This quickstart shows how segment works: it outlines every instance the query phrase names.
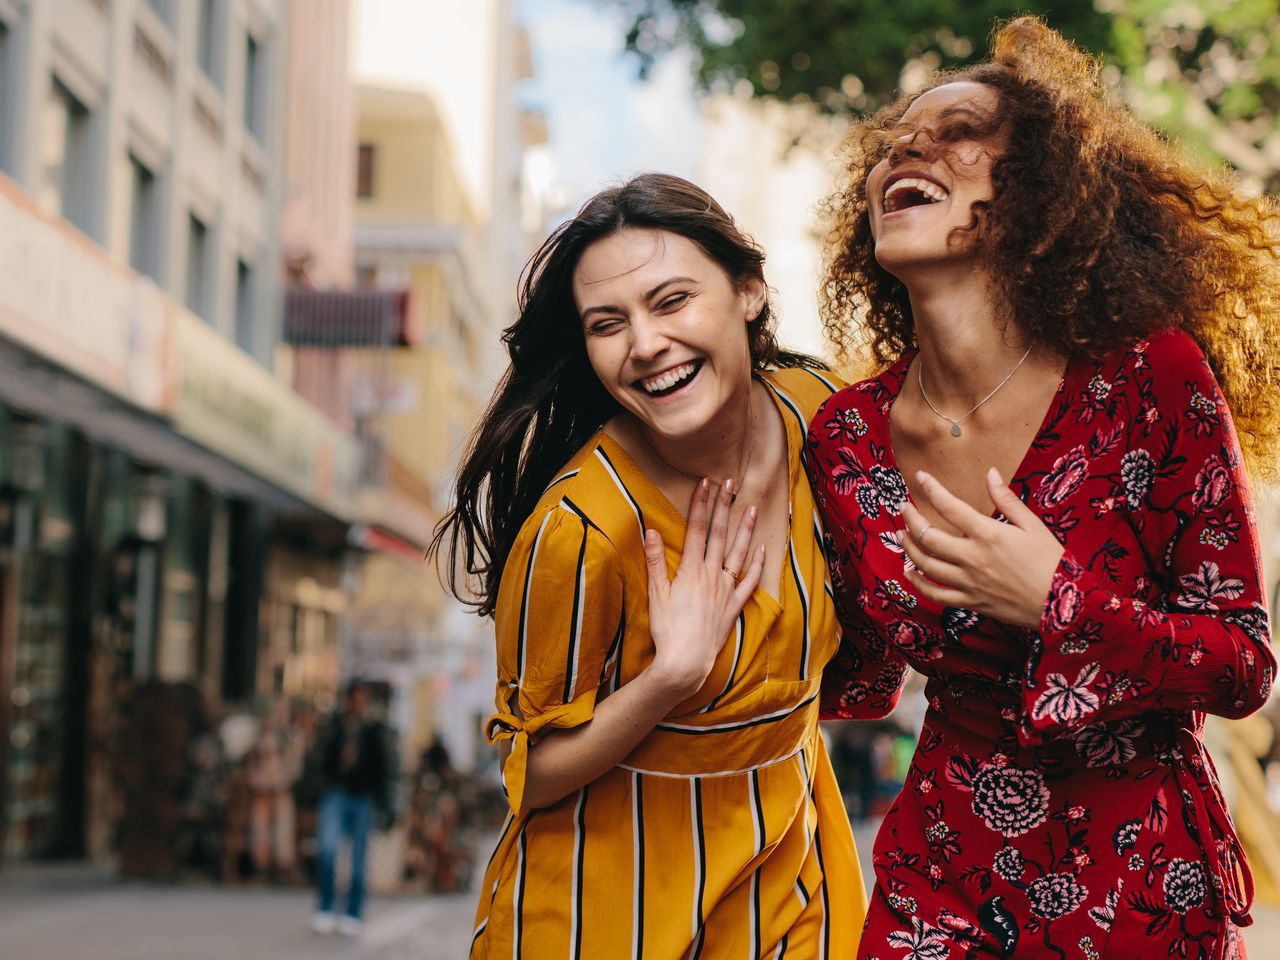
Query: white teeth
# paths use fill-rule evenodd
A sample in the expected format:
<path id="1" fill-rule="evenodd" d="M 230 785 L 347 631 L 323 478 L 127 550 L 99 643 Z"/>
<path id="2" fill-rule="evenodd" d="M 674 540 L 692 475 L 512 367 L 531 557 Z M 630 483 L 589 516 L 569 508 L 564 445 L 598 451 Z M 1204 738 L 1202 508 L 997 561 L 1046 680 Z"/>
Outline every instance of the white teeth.
<path id="1" fill-rule="evenodd" d="M 907 177 L 894 181 L 884 192 L 884 202 L 886 210 L 890 211 L 898 209 L 893 200 L 900 194 L 913 190 L 925 196 L 932 202 L 939 202 L 948 198 L 949 194 L 946 190 L 931 181 L 920 178 Z"/>
<path id="2" fill-rule="evenodd" d="M 654 393 L 669 389 L 690 376 L 697 369 L 697 363 L 690 362 L 669 370 L 652 378 L 640 381 L 645 392 Z"/>

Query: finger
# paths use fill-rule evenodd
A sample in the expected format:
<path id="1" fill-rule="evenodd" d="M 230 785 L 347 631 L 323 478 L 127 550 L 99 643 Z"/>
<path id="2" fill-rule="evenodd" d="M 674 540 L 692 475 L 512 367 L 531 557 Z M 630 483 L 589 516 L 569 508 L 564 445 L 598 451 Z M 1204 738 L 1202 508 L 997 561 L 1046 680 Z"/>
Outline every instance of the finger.
<path id="1" fill-rule="evenodd" d="M 968 569 L 924 552 L 908 533 L 903 539 L 904 552 L 915 566 L 919 570 L 932 581 L 955 587 L 965 587 L 969 585 Z M 932 540 L 933 531 L 929 535 Z"/>
<path id="2" fill-rule="evenodd" d="M 1043 525 L 1043 521 L 1032 511 L 1002 479 L 996 468 L 992 467 L 987 471 L 986 479 L 988 494 L 995 508 L 1009 520 L 1012 525 L 1025 530 L 1028 526 Z"/>
<path id="3" fill-rule="evenodd" d="M 725 558 L 723 566 L 736 575 L 740 574 L 747 560 L 747 555 L 756 520 L 757 510 L 756 506 L 749 506 L 740 520 L 731 548 Z"/>
<path id="4" fill-rule="evenodd" d="M 734 598 L 737 608 L 735 612 L 740 612 L 754 593 L 760 582 L 762 576 L 765 560 L 765 547 L 762 543 L 754 552 L 748 568 L 744 571 L 734 592 Z"/>
<path id="5" fill-rule="evenodd" d="M 662 596 L 670 584 L 665 557 L 665 548 L 661 535 L 655 530 L 649 529 L 645 531 L 644 548 L 648 578 L 649 596 L 651 600 Z"/>
<path id="6" fill-rule="evenodd" d="M 919 594 L 940 605 L 957 607 L 974 610 L 974 599 L 968 592 L 952 587 L 936 583 L 927 578 L 917 571 L 905 571 L 905 575 Z"/>
<path id="7" fill-rule="evenodd" d="M 734 485 L 732 479 L 726 479 L 719 487 L 714 497 L 709 536 L 706 551 L 707 561 L 723 567 L 727 551 L 728 523 L 734 497 Z"/>
<path id="8" fill-rule="evenodd" d="M 919 489 L 941 517 L 946 520 L 962 534 L 971 537 L 975 537 L 983 533 L 987 524 L 995 522 L 984 516 L 952 493 L 936 479 L 924 471 L 918 471 L 916 476 Z"/>
<path id="9" fill-rule="evenodd" d="M 709 481 L 704 477 L 695 488 L 691 498 L 689 513 L 687 521 L 685 538 L 680 566 L 692 563 L 696 560 L 701 561 L 704 557 L 706 548 Z"/>
<path id="10" fill-rule="evenodd" d="M 958 537 L 931 523 L 921 514 L 915 506 L 908 503 L 903 507 L 903 517 L 907 528 L 904 534 L 904 543 L 907 536 L 912 536 L 917 549 L 950 562 L 963 562 L 968 545 L 964 538 Z M 920 533 L 927 529 L 927 535 L 922 538 Z"/>

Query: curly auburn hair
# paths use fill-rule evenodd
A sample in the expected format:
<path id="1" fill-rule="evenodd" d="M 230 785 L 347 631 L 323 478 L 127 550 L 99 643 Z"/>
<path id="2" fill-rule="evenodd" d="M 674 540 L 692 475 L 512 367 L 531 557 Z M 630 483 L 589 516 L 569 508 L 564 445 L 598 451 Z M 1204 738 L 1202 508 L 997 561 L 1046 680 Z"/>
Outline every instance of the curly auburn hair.
<path id="1" fill-rule="evenodd" d="M 1008 145 L 992 166 L 993 200 L 974 205 L 974 217 L 965 228 L 990 277 L 1000 319 L 1060 353 L 1098 355 L 1130 345 L 1159 330 L 1178 327 L 1192 336 L 1203 349 L 1231 407 L 1246 457 L 1256 474 L 1275 478 L 1280 441 L 1280 215 L 1274 199 L 1243 197 L 1225 174 L 1195 169 L 1173 146 L 1104 95 L 1098 62 L 1034 17 L 1020 17 L 996 29 L 987 62 L 933 75 L 925 90 L 956 81 L 982 82 L 996 91 L 999 106 L 989 132 L 1006 131 Z M 824 328 L 843 360 L 858 358 L 883 368 L 916 344 L 907 287 L 876 262 L 865 188 L 868 173 L 887 153 L 916 94 L 904 97 L 854 126 L 842 147 L 844 175 L 824 206 L 828 222 L 822 302 Z"/>

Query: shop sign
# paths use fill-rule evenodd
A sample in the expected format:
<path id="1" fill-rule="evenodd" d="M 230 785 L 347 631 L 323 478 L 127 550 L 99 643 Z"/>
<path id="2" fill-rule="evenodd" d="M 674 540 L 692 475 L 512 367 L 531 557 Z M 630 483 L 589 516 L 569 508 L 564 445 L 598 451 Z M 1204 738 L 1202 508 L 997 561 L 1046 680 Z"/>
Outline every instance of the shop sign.
<path id="1" fill-rule="evenodd" d="M 344 520 L 351 516 L 358 474 L 358 448 L 355 440 L 229 341 L 185 311 L 172 314 L 173 361 L 175 392 L 169 414 L 176 430 L 305 501 L 323 507 Z"/>
<path id="2" fill-rule="evenodd" d="M 0 174 L 0 333 L 36 354 L 145 409 L 158 411 L 164 403 L 166 382 L 166 297 L 149 281 L 112 262 L 107 254 L 69 225 L 38 209 L 32 200 L 11 181 Z"/>

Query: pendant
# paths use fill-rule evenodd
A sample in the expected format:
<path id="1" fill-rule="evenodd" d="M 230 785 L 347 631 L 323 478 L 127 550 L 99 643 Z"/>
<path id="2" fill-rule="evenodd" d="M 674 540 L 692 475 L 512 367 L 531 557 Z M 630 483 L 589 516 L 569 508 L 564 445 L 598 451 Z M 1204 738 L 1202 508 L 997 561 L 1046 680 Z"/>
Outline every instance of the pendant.
<path id="1" fill-rule="evenodd" d="M 953 437 L 960 437 L 962 434 L 962 430 L 958 422 L 953 421 L 950 432 Z"/>

